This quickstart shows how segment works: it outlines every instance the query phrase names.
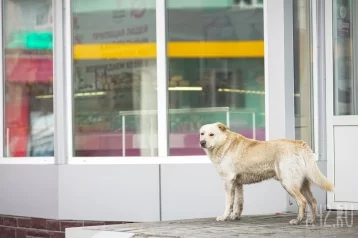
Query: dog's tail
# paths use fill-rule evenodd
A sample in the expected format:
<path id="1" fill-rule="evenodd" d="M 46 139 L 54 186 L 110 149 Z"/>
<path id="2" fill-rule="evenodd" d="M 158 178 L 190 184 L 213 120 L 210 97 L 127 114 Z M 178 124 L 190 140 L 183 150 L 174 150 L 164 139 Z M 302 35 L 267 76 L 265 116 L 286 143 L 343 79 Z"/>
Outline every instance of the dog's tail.
<path id="1" fill-rule="evenodd" d="M 310 153 L 306 155 L 306 160 L 307 176 L 309 180 L 317 185 L 322 189 L 326 191 L 330 191 L 333 192 L 334 190 L 334 185 L 323 175 L 319 169 L 315 160 L 314 159 L 313 153 Z"/>

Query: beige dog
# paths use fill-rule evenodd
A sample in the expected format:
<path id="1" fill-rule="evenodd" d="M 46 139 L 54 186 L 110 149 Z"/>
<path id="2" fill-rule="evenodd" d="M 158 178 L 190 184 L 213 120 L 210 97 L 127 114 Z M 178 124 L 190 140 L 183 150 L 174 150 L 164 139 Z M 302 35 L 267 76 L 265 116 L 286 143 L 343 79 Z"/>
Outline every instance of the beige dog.
<path id="1" fill-rule="evenodd" d="M 272 178 L 278 180 L 286 191 L 296 200 L 299 210 L 297 218 L 290 221 L 289 224 L 300 224 L 304 216 L 307 203 L 311 206 L 311 219 L 307 219 L 308 224 L 314 223 L 316 212 L 316 200 L 313 196 L 310 187 L 312 183 L 327 191 L 333 191 L 333 185 L 320 171 L 315 162 L 313 152 L 306 143 L 302 141 L 285 139 L 266 141 L 259 141 L 246 138 L 239 134 L 230 131 L 226 125 L 219 123 L 203 125 L 200 130 L 200 144 L 211 160 L 224 182 L 226 195 L 226 206 L 224 214 L 216 218 L 219 221 L 224 221 L 228 219 L 240 219 L 243 208 L 243 185 L 257 183 Z"/>

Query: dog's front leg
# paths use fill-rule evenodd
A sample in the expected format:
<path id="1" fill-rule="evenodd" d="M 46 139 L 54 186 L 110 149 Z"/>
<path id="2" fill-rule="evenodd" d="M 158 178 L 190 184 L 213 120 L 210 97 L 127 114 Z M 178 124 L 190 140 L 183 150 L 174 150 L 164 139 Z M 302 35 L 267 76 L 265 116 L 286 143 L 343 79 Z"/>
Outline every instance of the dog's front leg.
<path id="1" fill-rule="evenodd" d="M 243 209 L 243 201 L 244 197 L 243 192 L 243 185 L 241 184 L 235 184 L 235 201 L 233 211 L 230 216 L 230 219 L 234 220 L 238 220 L 242 217 L 241 216 Z"/>
<path id="2" fill-rule="evenodd" d="M 230 215 L 233 210 L 234 201 L 235 195 L 235 180 L 225 180 L 224 183 L 226 198 L 226 204 L 225 211 L 223 215 L 216 218 L 217 221 L 226 221 Z"/>

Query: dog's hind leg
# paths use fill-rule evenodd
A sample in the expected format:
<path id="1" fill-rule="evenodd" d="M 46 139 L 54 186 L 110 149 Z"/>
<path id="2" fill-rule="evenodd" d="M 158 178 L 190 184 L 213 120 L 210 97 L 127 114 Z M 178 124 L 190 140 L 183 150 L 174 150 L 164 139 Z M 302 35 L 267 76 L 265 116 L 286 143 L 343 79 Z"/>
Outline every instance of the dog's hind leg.
<path id="1" fill-rule="evenodd" d="M 311 188 L 310 183 L 306 178 L 303 183 L 301 188 L 301 192 L 306 199 L 307 201 L 310 206 L 311 213 L 311 217 L 309 220 L 307 217 L 306 223 L 309 224 L 314 224 L 317 210 L 317 204 L 316 200 L 313 195 L 311 191 Z"/>
<path id="2" fill-rule="evenodd" d="M 304 217 L 305 212 L 306 208 L 307 201 L 306 199 L 300 191 L 300 185 L 293 184 L 292 181 L 288 180 L 282 180 L 282 185 L 287 192 L 296 200 L 299 211 L 296 219 L 292 219 L 289 223 L 293 225 L 297 225 L 301 223 Z"/>
<path id="3" fill-rule="evenodd" d="M 301 188 L 303 183 L 305 179 L 305 164 L 303 160 L 299 157 L 292 155 L 287 155 L 282 159 L 280 160 L 278 166 L 277 164 L 278 173 L 281 183 L 284 189 L 296 200 L 299 211 L 296 219 L 290 220 L 290 224 L 296 225 L 301 223 L 304 217 L 306 208 L 307 201 L 301 192 Z"/>
<path id="4" fill-rule="evenodd" d="M 242 217 L 241 216 L 243 209 L 243 198 L 244 200 L 243 193 L 243 185 L 241 184 L 235 184 L 235 199 L 233 211 L 230 216 L 230 219 L 234 220 L 238 220 Z"/>

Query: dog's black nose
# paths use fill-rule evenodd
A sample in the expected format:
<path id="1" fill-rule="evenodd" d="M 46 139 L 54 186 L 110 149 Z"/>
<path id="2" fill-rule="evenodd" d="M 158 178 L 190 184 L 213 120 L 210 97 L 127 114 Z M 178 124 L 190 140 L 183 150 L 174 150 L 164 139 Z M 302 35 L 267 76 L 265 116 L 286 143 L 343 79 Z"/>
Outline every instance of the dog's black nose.
<path id="1" fill-rule="evenodd" d="M 203 140 L 201 141 L 200 142 L 201 147 L 205 147 L 206 143 L 207 142 Z"/>

